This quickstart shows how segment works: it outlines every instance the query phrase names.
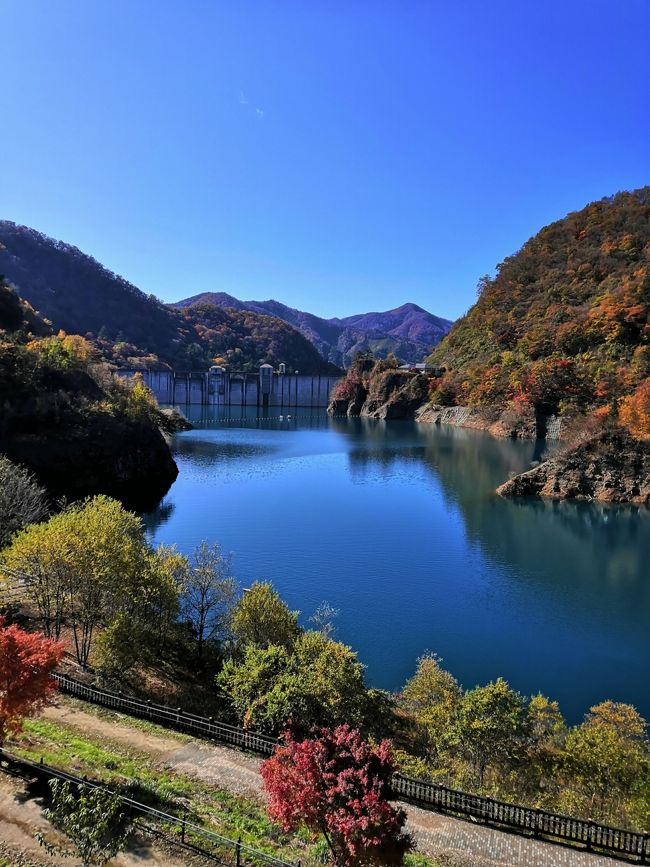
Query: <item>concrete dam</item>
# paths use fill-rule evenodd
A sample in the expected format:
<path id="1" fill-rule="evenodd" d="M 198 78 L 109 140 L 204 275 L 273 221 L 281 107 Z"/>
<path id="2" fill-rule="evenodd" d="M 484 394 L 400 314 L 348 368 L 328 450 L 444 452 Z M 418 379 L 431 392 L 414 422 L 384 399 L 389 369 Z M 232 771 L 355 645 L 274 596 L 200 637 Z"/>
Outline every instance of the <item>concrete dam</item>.
<path id="1" fill-rule="evenodd" d="M 115 372 L 122 377 L 131 377 L 136 373 L 140 373 L 145 383 L 160 403 L 192 405 L 251 407 L 294 407 L 327 408 L 332 390 L 341 377 L 322 375 L 308 375 L 297 373 L 284 373 L 282 364 L 277 372 L 269 365 L 262 365 L 257 372 L 231 372 L 222 367 L 215 366 L 204 372 L 147 371 L 121 370 Z"/>

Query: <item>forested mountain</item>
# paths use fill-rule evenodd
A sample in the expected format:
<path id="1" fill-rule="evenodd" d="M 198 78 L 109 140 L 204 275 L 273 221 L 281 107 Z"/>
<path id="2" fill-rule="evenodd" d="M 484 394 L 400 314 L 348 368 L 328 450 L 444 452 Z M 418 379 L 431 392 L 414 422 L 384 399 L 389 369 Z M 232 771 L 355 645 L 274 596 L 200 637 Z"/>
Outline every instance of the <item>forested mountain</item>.
<path id="1" fill-rule="evenodd" d="M 12 335 L 17 333 L 25 335 L 44 336 L 52 333 L 51 324 L 35 311 L 29 303 L 20 298 L 14 290 L 9 287 L 5 281 L 0 278 L 0 336 L 8 340 L 8 335 Z"/>
<path id="2" fill-rule="evenodd" d="M 280 319 L 250 311 L 225 308 L 213 304 L 199 303 L 183 310 L 183 317 L 193 325 L 201 345 L 214 362 L 228 366 L 233 370 L 247 371 L 257 370 L 261 363 L 269 363 L 276 367 L 283 361 L 291 368 L 307 374 L 337 374 L 341 372 L 339 368 L 323 359 L 312 344 L 303 335 Z"/>
<path id="3" fill-rule="evenodd" d="M 17 289 L 20 295 L 53 324 L 54 329 L 89 337 L 104 358 L 122 367 L 152 367 L 169 365 L 181 369 L 206 369 L 216 355 L 244 370 L 257 368 L 262 363 L 283 361 L 291 368 L 297 368 L 307 373 L 332 373 L 332 366 L 325 362 L 299 332 L 264 314 L 249 313 L 245 316 L 233 312 L 208 315 L 204 309 L 198 313 L 172 309 L 151 295 L 146 295 L 130 283 L 75 247 L 9 221 L 0 221 L 0 271 Z"/>
<path id="4" fill-rule="evenodd" d="M 98 363 L 91 344 L 79 335 L 52 334 L 50 326 L 4 282 L 0 279 L 0 454 L 30 469 L 48 490 L 52 499 L 63 496 L 73 499 L 100 492 L 116 496 L 138 507 L 149 507 L 163 496 L 176 476 L 177 468 L 159 428 L 167 422 L 145 388 L 140 384 L 129 385 L 112 377 L 107 365 Z"/>
<path id="5" fill-rule="evenodd" d="M 100 336 L 111 343 L 128 343 L 136 347 L 133 355 L 154 354 L 165 361 L 179 358 L 195 339 L 191 325 L 152 296 L 147 296 L 130 283 L 75 247 L 48 237 L 32 229 L 6 221 L 0 221 L 0 272 L 17 287 L 19 294 L 59 329 L 75 334 Z"/>
<path id="6" fill-rule="evenodd" d="M 494 279 L 482 279 L 478 301 L 434 350 L 431 361 L 448 369 L 444 377 L 437 381 L 431 395 L 435 403 L 500 407 L 529 405 L 544 413 L 575 409 L 611 408 L 615 413 L 617 400 L 640 386 L 650 374 L 650 186 L 599 200 L 542 229 L 517 252 L 499 265 Z"/>
<path id="7" fill-rule="evenodd" d="M 209 303 L 224 307 L 274 315 L 299 330 L 316 348 L 322 357 L 338 365 L 349 366 L 355 354 L 360 351 L 370 351 L 380 357 L 385 357 L 391 352 L 405 362 L 420 362 L 450 329 L 451 322 L 431 314 L 414 304 L 405 304 L 393 310 L 375 313 L 369 313 L 343 318 L 326 319 L 287 306 L 275 300 L 261 301 L 241 301 L 225 292 L 199 294 L 169 306 L 181 309 L 197 303 Z"/>

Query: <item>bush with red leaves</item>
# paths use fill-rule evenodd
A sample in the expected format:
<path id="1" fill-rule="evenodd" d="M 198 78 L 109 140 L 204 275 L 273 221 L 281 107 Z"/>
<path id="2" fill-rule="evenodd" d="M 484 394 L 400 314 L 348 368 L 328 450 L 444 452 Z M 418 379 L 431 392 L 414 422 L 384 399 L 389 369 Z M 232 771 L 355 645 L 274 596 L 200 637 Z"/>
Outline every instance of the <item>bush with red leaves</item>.
<path id="1" fill-rule="evenodd" d="M 48 638 L 41 633 L 28 633 L 16 625 L 5 627 L 4 620 L 0 617 L 0 747 L 9 733 L 14 733 L 20 730 L 23 718 L 33 713 L 45 703 L 56 689 L 56 682 L 50 675 L 63 656 L 64 644 Z"/>
<path id="2" fill-rule="evenodd" d="M 298 742 L 288 736 L 272 757 L 262 764 L 261 771 L 265 790 L 268 794 L 268 813 L 287 831 L 303 825 L 324 835 L 338 867 L 361 867 L 365 865 L 400 865 L 413 844 L 411 837 L 402 831 L 406 817 L 404 811 L 394 808 L 389 802 L 391 776 L 395 771 L 390 742 L 386 741 L 371 747 L 356 730 L 342 724 L 334 729 L 321 729 L 311 738 Z"/>

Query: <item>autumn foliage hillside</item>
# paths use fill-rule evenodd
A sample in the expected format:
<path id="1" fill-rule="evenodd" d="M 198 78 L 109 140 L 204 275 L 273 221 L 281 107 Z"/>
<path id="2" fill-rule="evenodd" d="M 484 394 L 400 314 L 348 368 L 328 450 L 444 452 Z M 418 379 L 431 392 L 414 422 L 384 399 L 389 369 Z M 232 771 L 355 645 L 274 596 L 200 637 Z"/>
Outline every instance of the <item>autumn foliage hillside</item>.
<path id="1" fill-rule="evenodd" d="M 650 370 L 650 186 L 597 201 L 542 229 L 517 252 L 499 265 L 495 277 L 481 280 L 477 302 L 433 352 L 430 361 L 447 369 L 443 377 L 432 381 L 431 400 L 447 405 L 531 409 L 544 414 L 574 410 L 616 415 L 622 402 L 622 422 L 629 418 L 638 436 L 646 403 Z"/>
<path id="2" fill-rule="evenodd" d="M 340 369 L 323 359 L 310 341 L 294 328 L 274 316 L 266 315 L 251 311 L 226 308 L 208 303 L 199 303 L 184 309 L 181 314 L 194 328 L 204 352 L 213 362 L 230 366 L 233 370 L 256 371 L 262 363 L 269 363 L 276 367 L 282 362 L 306 374 L 340 374 Z"/>
<path id="3" fill-rule="evenodd" d="M 181 310 L 173 309 L 151 295 L 146 295 L 135 286 L 74 246 L 58 241 L 28 227 L 0 220 L 0 275 L 4 275 L 30 310 L 39 312 L 55 330 L 84 336 L 103 359 L 118 367 L 133 369 L 155 369 L 172 367 L 179 370 L 206 370 L 215 360 L 232 365 L 234 370 L 256 370 L 261 364 L 282 362 L 305 373 L 322 374 L 338 373 L 339 369 L 322 358 L 310 342 L 295 328 L 264 312 L 216 309 L 204 304 Z M 3 315 L 3 302 L 12 297 L 0 295 L 0 321 Z"/>
<path id="4" fill-rule="evenodd" d="M 128 384 L 113 377 L 108 367 L 100 362 L 94 346 L 82 336 L 66 334 L 63 330 L 54 335 L 49 322 L 41 317 L 0 278 L 0 454 L 28 468 L 48 490 L 53 499 L 63 496 L 71 500 L 101 491 L 143 506 L 157 501 L 167 490 L 177 474 L 177 469 L 160 429 L 167 424 L 155 401 L 141 381 Z"/>

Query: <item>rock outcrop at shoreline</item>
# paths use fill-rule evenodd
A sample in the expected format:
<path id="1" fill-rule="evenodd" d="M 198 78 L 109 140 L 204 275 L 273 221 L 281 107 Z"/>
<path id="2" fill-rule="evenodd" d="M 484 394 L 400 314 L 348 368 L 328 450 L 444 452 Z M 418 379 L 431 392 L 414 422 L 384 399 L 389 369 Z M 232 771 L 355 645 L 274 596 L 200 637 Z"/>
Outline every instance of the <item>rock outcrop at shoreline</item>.
<path id="1" fill-rule="evenodd" d="M 191 430 L 195 427 L 178 408 L 174 407 L 161 408 L 161 414 L 164 420 L 163 429 L 164 433 L 169 434 Z"/>
<path id="2" fill-rule="evenodd" d="M 496 437 L 524 439 L 545 438 L 555 440 L 559 438 L 561 426 L 559 418 L 554 416 L 546 417 L 538 416 L 531 410 L 525 413 L 494 409 L 462 406 L 447 407 L 422 402 L 426 397 L 428 382 L 425 376 L 416 376 L 396 385 L 389 382 L 377 393 L 359 390 L 351 397 L 332 399 L 327 411 L 333 415 L 361 416 L 388 420 L 399 419 L 414 420 L 421 423 L 448 425 L 485 431 Z"/>
<path id="3" fill-rule="evenodd" d="M 507 481 L 496 492 L 505 497 L 545 497 L 557 499 L 596 500 L 603 502 L 650 505 L 650 444 L 636 440 L 622 429 L 603 432 L 574 447 L 564 446 L 554 455 L 538 466 Z M 426 376 L 394 372 L 384 372 L 381 381 L 371 381 L 368 388 L 359 383 L 344 396 L 333 400 L 328 408 L 329 414 L 368 417 L 383 419 L 413 419 L 420 423 L 456 426 L 484 431 L 496 437 L 506 438 L 559 440 L 561 432 L 560 417 L 545 417 L 529 412 L 468 407 L 449 407 L 425 404 L 427 384 Z"/>
<path id="4" fill-rule="evenodd" d="M 610 431 L 593 438 L 568 451 L 564 449 L 538 466 L 507 481 L 496 490 L 498 494 L 508 497 L 535 496 L 560 499 L 595 500 L 603 502 L 650 505 L 650 443 L 637 441 L 622 431 Z"/>
<path id="5" fill-rule="evenodd" d="M 422 405 L 427 395 L 428 379 L 425 375 L 396 370 L 384 370 L 381 375 L 371 380 L 369 389 L 359 384 L 350 395 L 333 399 L 328 407 L 328 414 L 335 415 L 362 416 L 376 419 L 395 420 L 414 419 L 417 411 Z"/>
<path id="6" fill-rule="evenodd" d="M 533 439 L 546 436 L 549 419 L 538 418 L 532 411 L 528 413 L 517 413 L 510 411 L 502 411 L 495 409 L 460 406 L 448 407 L 426 404 L 415 413 L 415 420 L 423 423 L 442 424 L 485 431 L 494 436 L 506 438 Z M 553 434 L 556 435 L 555 426 L 553 422 Z"/>
<path id="7" fill-rule="evenodd" d="M 83 427 L 50 430 L 38 434 L 13 438 L 8 442 L 0 442 L 0 449 L 13 461 L 27 466 L 47 489 L 53 498 L 64 497 L 71 502 L 100 492 L 121 500 L 128 508 L 145 511 L 154 507 L 167 492 L 178 475 L 178 469 L 162 432 L 155 427 L 118 418 L 103 417 L 99 423 L 90 422 Z"/>

